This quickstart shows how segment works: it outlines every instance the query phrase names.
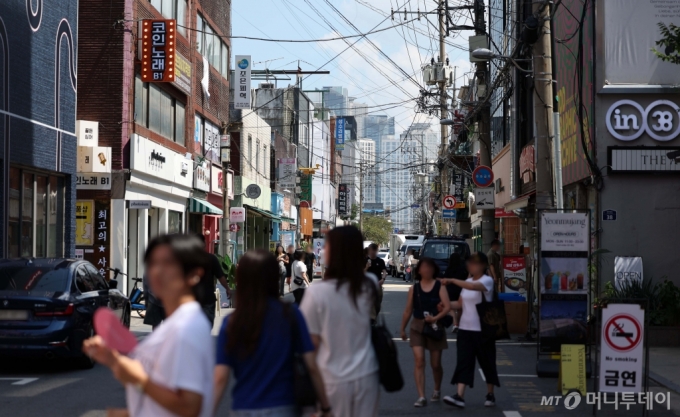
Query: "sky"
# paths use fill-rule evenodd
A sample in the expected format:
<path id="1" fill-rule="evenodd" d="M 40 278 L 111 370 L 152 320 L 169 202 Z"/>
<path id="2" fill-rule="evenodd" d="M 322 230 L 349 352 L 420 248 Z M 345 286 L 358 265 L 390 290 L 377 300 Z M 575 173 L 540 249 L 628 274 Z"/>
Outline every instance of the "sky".
<path id="1" fill-rule="evenodd" d="M 345 40 L 356 47 L 343 52 L 349 45 L 343 40 L 307 43 L 288 43 L 238 39 L 232 39 L 232 55 L 251 55 L 255 70 L 272 69 L 296 69 L 299 59 L 302 70 L 330 70 L 330 75 L 311 75 L 303 80 L 303 90 L 319 88 L 326 86 L 342 86 L 348 89 L 349 95 L 368 105 L 369 114 L 386 114 L 395 117 L 395 133 L 397 137 L 413 123 L 431 122 L 436 129 L 438 121 L 424 114 L 415 114 L 415 103 L 422 81 L 421 65 L 438 55 L 437 14 L 429 15 L 429 25 L 424 15 L 419 22 L 415 14 L 409 15 L 405 25 L 403 11 L 435 11 L 438 1 L 432 0 L 232 0 L 232 35 L 282 40 L 328 39 L 388 28 L 382 32 L 366 35 L 387 57 L 383 55 L 364 38 L 353 38 Z M 451 65 L 457 66 L 457 82 L 459 86 L 471 76 L 467 42 L 472 31 L 452 32 L 447 41 L 457 46 L 446 46 Z M 453 18 L 459 24 L 470 24 L 468 10 Z M 279 81 L 278 88 L 296 83 L 293 75 L 291 80 Z M 353 28 L 331 6 L 335 6 L 357 29 Z M 449 6 L 461 5 L 466 0 L 449 0 Z M 392 8 L 403 13 L 391 20 L 390 13 Z M 262 81 L 252 81 L 254 89 Z M 339 53 L 339 57 L 325 64 Z"/>

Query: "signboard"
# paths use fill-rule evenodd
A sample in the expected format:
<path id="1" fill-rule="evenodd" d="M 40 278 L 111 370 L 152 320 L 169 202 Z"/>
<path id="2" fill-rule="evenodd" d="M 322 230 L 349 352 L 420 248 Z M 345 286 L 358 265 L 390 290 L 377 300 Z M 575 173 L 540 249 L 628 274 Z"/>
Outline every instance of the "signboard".
<path id="1" fill-rule="evenodd" d="M 201 164 L 196 166 L 194 170 L 194 181 L 193 185 L 196 189 L 208 192 L 210 191 L 210 163 L 205 161 Z"/>
<path id="2" fill-rule="evenodd" d="M 473 181 L 476 186 L 482 188 L 488 187 L 493 184 L 494 176 L 493 172 L 490 167 L 484 166 L 479 166 L 473 171 L 472 176 Z"/>
<path id="3" fill-rule="evenodd" d="M 617 211 L 615 210 L 604 210 L 602 213 L 602 220 L 605 221 L 616 221 L 617 219 Z"/>
<path id="4" fill-rule="evenodd" d="M 240 231 L 241 228 L 240 225 L 239 225 L 235 223 L 231 223 L 229 226 L 229 230 L 232 232 L 236 232 Z"/>
<path id="5" fill-rule="evenodd" d="M 464 175 L 461 171 L 456 171 L 453 177 L 453 181 L 451 185 L 452 190 L 450 190 L 450 194 L 451 194 L 456 198 L 458 207 L 454 208 L 465 208 L 464 201 L 466 200 L 465 195 L 465 188 L 469 185 L 469 181 L 468 177 Z M 462 205 L 462 207 L 459 206 Z"/>
<path id="6" fill-rule="evenodd" d="M 174 71 L 175 65 L 175 37 L 176 31 L 175 20 L 161 19 L 144 19 L 141 23 L 141 37 L 140 41 L 141 45 L 140 51 L 141 55 L 141 73 L 143 82 L 173 82 L 175 79 Z"/>
<path id="7" fill-rule="evenodd" d="M 229 219 L 230 223 L 241 223 L 245 222 L 246 218 L 246 212 L 245 208 L 241 207 L 233 207 L 231 208 L 230 209 L 230 215 Z"/>
<path id="8" fill-rule="evenodd" d="M 445 221 L 450 220 L 454 220 L 456 219 L 457 215 L 456 209 L 442 209 L 442 219 Z"/>
<path id="9" fill-rule="evenodd" d="M 313 176 L 308 174 L 301 174 L 300 189 L 301 187 L 300 198 L 301 203 L 305 201 L 308 206 L 311 206 L 312 202 L 312 182 Z M 300 206 L 303 207 L 303 205 Z"/>
<path id="10" fill-rule="evenodd" d="M 560 363 L 560 391 L 563 396 L 575 391 L 579 392 L 581 396 L 586 396 L 587 392 L 586 383 L 586 352 L 585 345 L 578 345 L 564 344 L 561 346 Z"/>
<path id="11" fill-rule="evenodd" d="M 203 133 L 204 135 L 203 126 L 203 120 L 200 116 L 196 115 L 195 117 L 194 140 L 193 148 L 193 152 L 199 154 L 203 155 Z"/>
<path id="12" fill-rule="evenodd" d="M 614 393 L 619 392 L 638 393 L 642 391 L 644 377 L 643 372 L 644 352 L 644 310 L 638 304 L 610 304 L 602 310 L 602 327 L 600 356 L 599 391 Z"/>
<path id="13" fill-rule="evenodd" d="M 109 201 L 95 201 L 95 236 L 94 247 L 92 252 L 85 251 L 84 258 L 92 263 L 98 269 L 100 274 L 104 277 L 108 277 L 108 272 L 106 268 L 112 267 L 109 263 L 110 227 L 110 210 Z"/>
<path id="14" fill-rule="evenodd" d="M 475 202 L 475 206 L 479 209 L 495 209 L 495 191 L 493 187 L 487 188 L 474 188 Z"/>
<path id="15" fill-rule="evenodd" d="M 93 147 L 77 146 L 77 172 L 90 173 L 111 173 L 111 147 L 103 147 L 97 146 Z"/>
<path id="16" fill-rule="evenodd" d="M 246 187 L 246 189 L 245 194 L 247 198 L 254 199 L 258 199 L 261 194 L 261 188 L 256 184 L 251 184 Z"/>
<path id="17" fill-rule="evenodd" d="M 211 169 L 210 179 L 211 183 L 211 193 L 219 195 L 223 195 L 223 185 L 224 187 L 223 178 L 223 170 L 216 166 L 212 166 Z"/>
<path id="18" fill-rule="evenodd" d="M 234 84 L 234 109 L 249 109 L 251 106 L 251 92 L 250 88 L 251 84 L 251 69 L 252 63 L 250 55 L 235 55 L 235 61 L 236 65 L 235 72 L 235 80 L 231 80 Z"/>
<path id="19" fill-rule="evenodd" d="M 676 65 L 671 62 L 664 62 L 654 53 L 653 48 L 663 53 L 666 46 L 660 46 L 656 43 L 664 38 L 660 28 L 659 24 L 668 25 L 672 23 L 678 24 L 678 3 L 674 1 L 640 0 L 618 0 L 614 2 L 606 1 L 601 3 L 602 10 L 597 12 L 603 17 L 603 24 L 597 27 L 602 30 L 604 40 L 602 44 L 604 51 L 604 73 L 601 80 L 607 80 L 608 85 L 629 85 L 633 84 L 650 85 L 676 85 L 678 81 L 678 70 Z"/>
<path id="20" fill-rule="evenodd" d="M 192 66 L 189 60 L 182 55 L 178 52 L 176 52 L 175 57 L 175 79 L 173 84 L 181 90 L 188 94 L 191 94 L 191 86 L 192 82 L 191 78 L 192 74 Z"/>
<path id="21" fill-rule="evenodd" d="M 204 135 L 203 139 L 204 143 L 204 157 L 214 163 L 220 163 L 219 155 L 220 137 L 220 132 L 219 128 L 215 125 L 204 119 Z"/>
<path id="22" fill-rule="evenodd" d="M 496 208 L 495 211 L 495 218 L 503 218 L 518 217 L 512 212 L 507 211 L 503 208 Z"/>
<path id="23" fill-rule="evenodd" d="M 617 256 L 615 259 L 614 269 L 615 277 L 615 285 L 618 290 L 624 282 L 636 281 L 641 282 L 643 281 L 643 264 L 642 257 L 621 257 Z"/>
<path id="24" fill-rule="evenodd" d="M 111 190 L 111 173 L 80 173 L 80 172 L 76 174 L 76 190 Z"/>
<path id="25" fill-rule="evenodd" d="M 335 139 L 336 149 L 340 150 L 344 149 L 345 139 L 345 118 L 340 117 L 335 119 L 335 124 L 336 130 L 335 135 Z"/>
<path id="26" fill-rule="evenodd" d="M 151 200 L 132 200 L 128 201 L 128 208 L 131 209 L 150 209 L 152 208 L 152 204 Z"/>
<path id="27" fill-rule="evenodd" d="M 669 100 L 658 100 L 651 103 L 645 108 L 634 100 L 625 99 L 617 101 L 610 106 L 605 117 L 606 128 L 612 136 L 621 141 L 632 141 L 639 138 L 644 134 L 657 141 L 665 142 L 677 138 L 680 133 L 680 106 Z"/>
<path id="28" fill-rule="evenodd" d="M 526 279 L 526 262 L 524 256 L 505 256 L 502 258 L 503 268 L 503 280 L 506 293 L 515 293 L 526 294 L 527 290 Z"/>
<path id="29" fill-rule="evenodd" d="M 98 146 L 98 122 L 91 121 L 77 120 L 76 122 L 76 126 L 77 146 L 92 147 Z"/>
<path id="30" fill-rule="evenodd" d="M 324 246 L 324 239 L 322 238 L 316 238 L 318 239 L 313 239 L 313 251 L 314 253 L 317 257 L 317 261 L 321 262 L 319 259 L 321 251 Z"/>
<path id="31" fill-rule="evenodd" d="M 519 173 L 523 183 L 525 184 L 534 181 L 535 177 L 535 148 L 533 144 L 524 147 L 520 155 L 520 159 L 519 163 L 520 169 Z"/>
<path id="32" fill-rule="evenodd" d="M 75 209 L 76 213 L 76 229 L 75 234 L 76 246 L 90 246 L 93 244 L 94 236 L 94 227 L 93 220 L 94 202 L 91 200 L 77 200 Z"/>
<path id="33" fill-rule="evenodd" d="M 283 189 L 287 189 L 291 191 L 296 187 L 296 181 L 297 163 L 295 158 L 280 158 L 279 161 L 278 178 L 278 182 L 279 188 Z"/>
<path id="34" fill-rule="evenodd" d="M 608 147 L 608 162 L 611 172 L 669 172 L 680 172 L 680 164 L 674 159 L 668 159 L 667 153 L 680 150 L 678 147 L 629 147 L 625 148 L 617 147 Z"/>
<path id="35" fill-rule="evenodd" d="M 349 214 L 350 210 L 349 195 L 348 184 L 340 184 L 338 191 L 338 214 L 341 216 Z"/>
<path id="36" fill-rule="evenodd" d="M 590 286 L 588 265 L 590 246 L 590 219 L 589 212 L 572 213 L 564 212 L 540 212 L 540 267 L 538 276 L 541 294 L 540 298 L 539 351 L 544 352 L 559 352 L 561 344 L 585 344 L 587 336 L 586 320 L 588 308 L 588 293 Z"/>
<path id="37" fill-rule="evenodd" d="M 451 195 L 448 195 L 444 197 L 443 202 L 443 207 L 446 209 L 452 209 L 456 207 L 457 201 L 455 197 Z"/>
<path id="38" fill-rule="evenodd" d="M 282 239 L 282 244 L 286 250 L 290 245 L 294 245 L 295 237 L 294 239 L 295 233 L 296 232 L 290 231 L 283 231 L 285 232 L 281 232 Z"/>

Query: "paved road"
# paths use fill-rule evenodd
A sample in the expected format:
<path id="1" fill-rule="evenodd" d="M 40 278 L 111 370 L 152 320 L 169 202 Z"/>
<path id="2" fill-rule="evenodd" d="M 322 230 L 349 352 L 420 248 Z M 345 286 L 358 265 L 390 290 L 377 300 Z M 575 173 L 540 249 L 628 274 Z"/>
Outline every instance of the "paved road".
<path id="1" fill-rule="evenodd" d="M 120 407 L 124 405 L 124 391 L 111 376 L 108 370 L 100 366 L 85 371 L 75 370 L 60 364 L 41 361 L 12 361 L 0 362 L 0 416 L 25 417 L 103 417 L 107 407 Z M 562 404 L 550 406 L 541 405 L 542 396 L 556 395 L 557 379 L 535 377 L 536 346 L 532 344 L 524 344 L 514 341 L 499 343 L 497 361 L 502 387 L 496 391 L 497 403 L 496 408 L 484 408 L 483 403 L 486 392 L 480 372 L 474 388 L 469 390 L 466 395 L 467 406 L 466 413 L 482 416 L 517 417 L 552 415 L 561 416 L 572 416 L 592 413 L 592 406 L 585 404 L 585 400 L 574 410 L 567 410 Z M 441 416 L 462 412 L 440 403 L 429 404 L 425 409 L 414 409 L 413 404 L 417 396 L 412 376 L 413 357 L 407 342 L 398 340 L 398 344 L 402 369 L 407 384 L 401 392 L 392 394 L 383 393 L 380 406 L 382 416 Z M 400 281 L 388 279 L 383 306 L 384 317 L 397 338 L 399 325 L 408 287 Z M 453 394 L 453 387 L 448 383 L 455 368 L 455 334 L 449 335 L 449 348 L 444 355 L 444 366 L 445 372 L 443 394 Z M 674 410 L 668 411 L 656 405 L 650 416 L 680 416 L 680 397 L 672 393 L 671 405 Z M 616 412 L 612 404 L 597 415 L 613 416 L 622 414 L 639 415 L 643 412 L 640 407 L 627 411 L 624 405 Z M 138 320 L 133 320 L 133 330 L 142 338 L 150 330 Z M 228 397 L 222 405 L 219 415 L 228 416 L 229 402 Z M 431 393 L 433 386 L 429 369 L 427 375 L 427 393 Z M 593 386 L 593 380 L 588 380 L 589 388 Z M 666 391 L 653 386 L 654 391 Z"/>

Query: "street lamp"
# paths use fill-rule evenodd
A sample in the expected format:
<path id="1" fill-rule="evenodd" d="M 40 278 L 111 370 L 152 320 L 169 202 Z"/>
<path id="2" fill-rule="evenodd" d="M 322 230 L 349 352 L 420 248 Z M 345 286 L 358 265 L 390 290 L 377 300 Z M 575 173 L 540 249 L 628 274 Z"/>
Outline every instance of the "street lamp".
<path id="1" fill-rule="evenodd" d="M 523 72 L 530 73 L 534 70 L 528 70 L 520 67 L 517 62 L 528 62 L 533 60 L 531 59 L 516 59 L 510 56 L 496 54 L 489 49 L 485 48 L 478 48 L 471 52 L 473 57 L 482 60 L 489 61 L 495 59 L 500 59 L 504 60 L 509 61 L 518 69 Z"/>

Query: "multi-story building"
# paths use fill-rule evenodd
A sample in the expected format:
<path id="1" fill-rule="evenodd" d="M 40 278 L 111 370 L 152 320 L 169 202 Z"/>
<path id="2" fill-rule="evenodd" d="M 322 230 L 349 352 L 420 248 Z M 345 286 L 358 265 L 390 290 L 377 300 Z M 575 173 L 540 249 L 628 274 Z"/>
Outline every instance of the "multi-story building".
<path id="1" fill-rule="evenodd" d="M 310 166 L 316 168 L 312 180 L 312 203 L 314 236 L 319 237 L 329 229 L 329 225 L 333 223 L 336 215 L 336 186 L 331 174 L 332 158 L 331 136 L 330 127 L 327 121 L 315 120 L 313 123 L 312 146 L 313 152 Z"/>
<path id="2" fill-rule="evenodd" d="M 0 225 L 0 257 L 71 257 L 75 256 L 76 203 L 76 92 L 80 82 L 86 75 L 78 70 L 75 63 L 78 45 L 78 0 L 66 0 L 54 2 L 47 7 L 38 6 L 38 11 L 34 13 L 32 3 L 21 0 L 3 0 L 0 5 L 0 147 L 2 190 L 0 201 L 1 218 Z"/>
<path id="3" fill-rule="evenodd" d="M 215 0 L 89 0 L 78 4 L 78 17 L 80 36 L 78 59 L 78 82 L 81 92 L 78 98 L 77 119 L 94 122 L 99 127 L 98 146 L 110 148 L 111 179 L 109 185 L 102 184 L 82 186 L 78 189 L 79 208 L 92 206 L 97 210 L 96 239 L 78 241 L 77 248 L 96 264 L 121 268 L 131 277 L 143 276 L 143 252 L 149 239 L 159 234 L 173 232 L 194 232 L 206 236 L 206 249 L 213 252 L 219 236 L 223 196 L 222 164 L 219 156 L 220 135 L 229 122 L 230 2 Z M 143 19 L 172 19 L 172 23 L 152 27 L 156 36 L 152 42 L 166 42 L 163 48 L 173 47 L 173 59 L 166 59 L 165 66 L 155 63 L 155 70 L 172 68 L 174 75 L 169 82 L 147 82 L 143 76 L 149 69 L 143 49 Z M 101 222 L 100 209 L 107 209 L 105 222 Z M 106 237 L 106 242 L 98 240 L 100 235 Z"/>
<path id="4" fill-rule="evenodd" d="M 364 203 L 376 203 L 376 181 L 375 177 L 376 151 L 375 141 L 369 139 L 358 139 L 359 157 L 359 169 L 364 172 L 362 188 Z"/>
<path id="5" fill-rule="evenodd" d="M 395 119 L 386 115 L 368 115 L 363 118 L 363 133 L 360 133 L 360 137 L 371 139 L 375 142 L 377 154 L 376 157 L 377 164 L 376 169 L 377 172 L 382 172 L 384 169 L 384 165 L 379 161 L 383 161 L 383 154 L 381 154 L 383 148 L 382 144 L 383 138 L 395 135 Z M 376 174 L 376 202 L 381 202 L 384 184 L 381 178 L 380 174 Z"/>
<path id="6" fill-rule="evenodd" d="M 353 115 L 350 106 L 350 101 L 348 95 L 348 91 L 345 87 L 338 86 L 322 88 L 326 91 L 323 99 L 325 108 L 330 110 L 337 116 L 346 116 Z"/>
<path id="7" fill-rule="evenodd" d="M 382 183 L 382 203 L 386 211 L 389 211 L 394 227 L 407 232 L 418 232 L 420 225 L 416 220 L 415 211 L 428 205 L 430 184 L 416 185 L 415 174 L 429 172 L 429 161 L 436 160 L 439 146 L 439 135 L 426 123 L 417 123 L 410 126 L 409 130 L 401 134 L 399 139 L 389 136 L 383 138 L 381 155 L 383 160 L 380 182 Z"/>

